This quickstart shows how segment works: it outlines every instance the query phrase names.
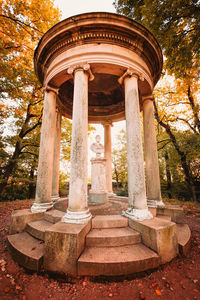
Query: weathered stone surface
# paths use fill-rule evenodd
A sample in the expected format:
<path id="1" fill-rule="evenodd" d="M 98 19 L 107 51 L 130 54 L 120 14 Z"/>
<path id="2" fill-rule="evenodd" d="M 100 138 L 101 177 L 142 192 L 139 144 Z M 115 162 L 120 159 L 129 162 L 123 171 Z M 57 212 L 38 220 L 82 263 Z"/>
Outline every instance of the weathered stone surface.
<path id="1" fill-rule="evenodd" d="M 86 246 L 89 247 L 108 247 L 113 246 L 111 247 L 118 246 L 122 246 L 127 245 L 136 244 L 141 242 L 141 238 L 140 233 L 128 227 L 123 227 L 125 228 L 116 228 L 96 229 L 92 229 L 88 234 L 86 238 Z"/>
<path id="2" fill-rule="evenodd" d="M 40 219 L 43 217 L 43 213 L 33 213 L 29 210 L 31 209 L 25 209 L 21 210 L 17 210 L 13 211 L 11 217 L 11 221 L 9 230 L 9 234 L 13 234 L 18 233 L 24 231 L 26 224 L 32 221 Z"/>
<path id="3" fill-rule="evenodd" d="M 100 142 L 100 137 L 98 134 L 96 137 L 96 142 L 91 145 L 91 150 L 96 153 L 96 157 L 91 159 L 91 188 L 89 192 L 89 199 L 88 204 L 95 205 L 102 204 L 106 202 L 107 202 L 108 198 L 107 194 L 106 177 L 106 159 L 101 157 L 101 155 L 104 151 L 104 147 L 103 146 Z"/>
<path id="4" fill-rule="evenodd" d="M 178 245 L 176 231 L 176 224 L 172 222 L 165 220 L 157 218 L 153 218 L 153 219 L 141 221 L 140 222 L 132 220 L 129 220 L 129 226 L 134 229 L 140 232 L 141 233 L 142 241 L 145 245 L 157 252 L 160 255 L 161 259 L 161 263 L 165 263 L 168 262 L 177 255 L 178 251 Z"/>
<path id="5" fill-rule="evenodd" d="M 84 70 L 84 65 L 81 67 L 74 67 L 74 82 L 73 105 L 73 119 L 72 134 L 71 155 L 70 159 L 71 165 L 70 177 L 69 192 L 69 196 L 68 209 L 75 212 L 81 210 L 85 211 L 88 205 L 87 192 L 87 186 L 88 162 L 87 158 L 88 154 L 88 74 Z"/>
<path id="6" fill-rule="evenodd" d="M 8 236 L 8 248 L 11 254 L 15 261 L 16 261 L 22 266 L 30 270 L 38 271 L 40 270 L 43 259 L 44 251 L 44 245 L 40 240 L 36 239 L 25 232 L 17 234 L 11 235 Z"/>
<path id="7" fill-rule="evenodd" d="M 50 227 L 45 233 L 45 245 L 44 266 L 45 270 L 53 272 L 68 273 L 73 275 L 77 275 L 77 260 L 80 255 L 84 249 L 85 243 L 85 238 L 91 227 L 91 221 L 87 224 L 71 224 L 67 223 L 59 222 Z"/>
<path id="8" fill-rule="evenodd" d="M 56 209 L 52 209 L 44 213 L 44 219 L 49 222 L 53 223 L 57 223 L 57 222 L 61 221 L 61 219 L 64 215 L 65 213 L 62 211 Z"/>
<path id="9" fill-rule="evenodd" d="M 58 110 L 56 113 L 56 126 L 54 143 L 54 147 L 53 164 L 52 183 L 52 198 L 53 202 L 59 200 L 59 178 L 60 160 L 60 153 L 61 135 L 61 120 L 62 116 L 60 111 Z"/>
<path id="10" fill-rule="evenodd" d="M 144 169 L 143 149 L 142 144 L 141 126 L 140 117 L 139 99 L 138 90 L 138 81 L 139 77 L 136 72 L 128 71 L 124 74 L 125 100 L 126 128 L 127 140 L 127 152 L 128 174 L 128 188 L 129 208 L 138 209 L 146 209 L 147 207 L 146 191 Z"/>
<path id="11" fill-rule="evenodd" d="M 112 126 L 110 121 L 108 121 L 103 123 L 104 127 L 104 153 L 106 161 L 106 189 L 109 195 L 113 193 L 112 184 L 112 147 L 111 142 L 112 144 L 111 135 L 111 126 Z"/>
<path id="12" fill-rule="evenodd" d="M 158 158 L 157 147 L 156 134 L 155 125 L 154 112 L 153 101 L 154 99 L 152 95 L 148 95 L 150 96 L 143 97 L 143 117 L 144 139 L 144 147 L 145 159 L 146 181 L 146 187 L 147 199 L 152 201 L 161 201 L 160 180 L 159 169 Z"/>
<path id="13" fill-rule="evenodd" d="M 100 157 L 101 158 L 92 158 L 91 161 L 91 189 L 89 192 L 92 194 L 105 194 L 107 193 L 106 184 L 106 168 L 105 170 L 106 161 L 105 159 Z M 106 198 L 103 200 L 107 200 L 107 196 Z"/>
<path id="14" fill-rule="evenodd" d="M 46 230 L 53 225 L 53 224 L 47 221 L 42 219 L 43 220 L 38 220 L 30 222 L 27 224 L 25 230 L 31 235 L 36 238 L 44 241 L 45 233 Z"/>
<path id="15" fill-rule="evenodd" d="M 157 207 L 157 214 L 162 215 L 170 216 L 171 217 L 171 221 L 177 223 L 184 223 L 184 213 L 183 208 L 179 207 L 180 206 L 170 205 L 166 205 L 163 207 Z"/>
<path id="16" fill-rule="evenodd" d="M 156 218 L 157 212 L 157 211 L 156 207 L 148 207 L 148 209 L 154 218 L 155 216 Z"/>
<path id="17" fill-rule="evenodd" d="M 171 216 L 165 215 L 159 215 L 159 214 L 155 217 L 166 220 L 171 221 Z"/>
<path id="18" fill-rule="evenodd" d="M 108 199 L 108 197 L 107 193 L 103 192 L 105 193 L 97 193 L 93 192 L 93 194 L 90 190 L 89 195 L 88 204 L 91 205 L 98 205 L 106 203 Z"/>
<path id="19" fill-rule="evenodd" d="M 38 171 L 36 189 L 36 193 L 35 200 L 31 208 L 32 212 L 41 211 L 45 211 L 53 206 L 53 203 L 51 199 L 52 187 L 53 162 L 55 133 L 56 127 L 56 93 L 49 88 L 45 90 L 43 117 L 41 130 L 40 147 L 39 156 Z M 41 204 L 47 204 L 45 209 Z"/>
<path id="20" fill-rule="evenodd" d="M 92 228 L 112 228 L 127 227 L 128 225 L 128 219 L 120 215 L 98 215 L 100 216 L 95 216 L 92 220 Z"/>
<path id="21" fill-rule="evenodd" d="M 131 245 L 118 247 L 89 247 L 85 249 L 85 250 L 78 260 L 78 275 L 90 275 L 97 276 L 99 275 L 114 276 L 130 274 L 158 267 L 160 259 L 158 255 L 154 252 L 140 243 L 135 245 Z"/>
<path id="22" fill-rule="evenodd" d="M 187 255 L 191 245 L 191 232 L 189 226 L 186 224 L 176 224 L 177 232 L 178 243 L 179 249 L 179 253 L 186 256 Z"/>

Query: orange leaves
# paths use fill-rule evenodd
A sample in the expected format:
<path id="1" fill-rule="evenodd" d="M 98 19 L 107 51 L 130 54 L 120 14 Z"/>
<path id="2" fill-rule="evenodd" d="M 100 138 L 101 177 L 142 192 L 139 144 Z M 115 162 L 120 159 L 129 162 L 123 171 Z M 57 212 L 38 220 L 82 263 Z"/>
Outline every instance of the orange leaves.
<path id="1" fill-rule="evenodd" d="M 15 115 L 18 116 L 23 116 L 24 115 L 24 111 L 17 109 L 15 111 Z"/>
<path id="2" fill-rule="evenodd" d="M 162 294 L 160 290 L 156 289 L 155 292 L 157 295 L 161 296 Z"/>
<path id="3" fill-rule="evenodd" d="M 156 288 L 155 291 L 155 293 L 159 296 L 163 295 L 162 294 L 161 291 L 157 288 L 156 287 L 159 285 L 156 283 L 152 283 L 151 287 L 154 288 Z"/>

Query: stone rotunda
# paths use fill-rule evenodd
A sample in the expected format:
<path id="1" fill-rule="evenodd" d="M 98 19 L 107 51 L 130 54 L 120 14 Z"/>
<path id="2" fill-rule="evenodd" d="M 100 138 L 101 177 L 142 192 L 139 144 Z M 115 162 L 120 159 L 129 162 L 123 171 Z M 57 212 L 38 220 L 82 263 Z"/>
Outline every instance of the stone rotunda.
<path id="1" fill-rule="evenodd" d="M 42 84 L 44 93 L 44 106 L 35 201 L 30 210 L 16 211 L 12 215 L 8 245 L 15 259 L 22 265 L 30 269 L 39 270 L 42 264 L 47 271 L 62 272 L 78 275 L 120 275 L 143 271 L 169 261 L 178 254 L 178 249 L 186 254 L 190 238 L 189 228 L 183 222 L 183 211 L 178 207 L 165 206 L 161 198 L 158 160 L 153 105 L 153 89 L 159 79 L 162 69 L 162 53 L 159 45 L 152 34 L 140 24 L 128 18 L 115 14 L 103 13 L 87 13 L 71 17 L 55 25 L 42 37 L 35 52 L 34 61 L 36 74 Z M 99 207 L 96 211 L 89 208 L 87 191 L 88 177 L 88 123 L 100 123 L 104 125 L 104 155 L 107 193 L 112 196 L 111 123 L 126 119 L 128 175 L 128 200 L 116 199 L 127 204 L 123 213 L 119 210 L 117 214 L 105 214 L 106 205 Z M 59 211 L 59 173 L 61 122 L 62 116 L 72 119 L 71 165 L 68 204 L 66 212 Z M 141 110 L 143 114 L 144 150 L 143 156 L 142 135 L 140 116 Z M 36 244 L 35 248 L 35 252 L 28 249 Z M 44 244 L 37 241 L 43 240 Z"/>

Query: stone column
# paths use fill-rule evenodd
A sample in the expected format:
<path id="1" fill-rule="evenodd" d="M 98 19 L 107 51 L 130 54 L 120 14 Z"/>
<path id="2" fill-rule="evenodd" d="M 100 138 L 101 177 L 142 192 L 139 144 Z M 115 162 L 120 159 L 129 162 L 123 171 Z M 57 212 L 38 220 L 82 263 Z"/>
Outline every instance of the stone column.
<path id="1" fill-rule="evenodd" d="M 144 138 L 144 150 L 145 154 L 146 176 L 147 201 L 148 206 L 164 205 L 164 203 L 162 202 L 160 186 L 160 181 L 159 168 L 157 148 L 156 135 L 154 117 L 154 112 L 153 103 L 154 99 L 153 94 L 149 96 L 143 97 L 143 116 Z"/>
<path id="2" fill-rule="evenodd" d="M 139 75 L 133 70 L 128 69 L 126 72 L 119 80 L 121 84 L 124 80 L 125 94 L 125 109 L 126 121 L 127 143 L 127 150 L 128 172 L 128 183 L 129 205 L 128 209 L 124 213 L 124 215 L 132 219 L 137 220 L 141 220 L 153 218 L 147 207 L 146 190 L 145 184 L 144 165 L 143 153 L 142 140 L 141 128 L 140 113 L 139 101 L 138 88 L 138 83 Z"/>
<path id="3" fill-rule="evenodd" d="M 61 134 L 61 113 L 57 107 L 56 122 L 55 138 L 54 145 L 54 150 L 53 167 L 52 186 L 52 195 L 51 197 L 53 202 L 55 202 L 59 200 L 60 199 L 59 194 L 59 178 L 60 160 L 60 152 Z"/>
<path id="4" fill-rule="evenodd" d="M 50 87 L 45 88 L 43 117 L 42 122 L 40 143 L 39 158 L 38 171 L 36 187 L 36 193 L 35 200 L 31 208 L 31 212 L 43 212 L 53 207 L 53 202 L 51 198 L 52 186 L 53 159 L 54 148 L 54 144 L 56 125 L 56 104 L 57 90 Z"/>
<path id="5" fill-rule="evenodd" d="M 62 221 L 68 223 L 72 223 L 83 224 L 88 222 L 91 217 L 91 213 L 89 212 L 88 205 L 87 185 L 88 181 L 88 75 L 90 80 L 92 79 L 91 74 L 90 67 L 87 63 L 86 65 L 76 66 L 68 69 L 68 73 L 74 75 L 74 86 L 73 107 L 72 130 L 71 160 L 70 182 L 69 191 L 69 199 L 68 208 L 66 213 L 62 219 Z"/>
<path id="6" fill-rule="evenodd" d="M 106 184 L 108 195 L 111 196 L 115 194 L 113 194 L 112 183 L 112 155 L 111 136 L 111 129 L 112 123 L 110 122 L 106 122 L 103 124 L 104 128 L 104 154 L 106 161 Z"/>

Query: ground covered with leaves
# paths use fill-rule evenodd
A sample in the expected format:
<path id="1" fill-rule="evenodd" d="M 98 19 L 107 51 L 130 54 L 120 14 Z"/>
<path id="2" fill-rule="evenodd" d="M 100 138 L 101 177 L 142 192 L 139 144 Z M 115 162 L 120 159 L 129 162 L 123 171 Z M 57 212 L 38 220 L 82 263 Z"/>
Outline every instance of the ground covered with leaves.
<path id="1" fill-rule="evenodd" d="M 6 247 L 6 240 L 11 212 L 15 209 L 29 208 L 31 203 L 30 200 L 0 203 L 0 300 L 18 299 L 25 300 L 53 299 L 57 300 L 72 299 L 90 300 L 101 299 L 141 299 L 152 300 L 156 299 L 183 300 L 200 299 L 200 206 L 196 206 L 187 203 L 183 206 L 186 212 L 185 222 L 190 226 L 192 234 L 191 250 L 187 257 L 178 257 L 169 263 L 155 270 L 139 274 L 126 277 L 114 278 L 96 278 L 86 277 L 72 278 L 68 276 L 59 277 L 41 272 L 40 274 L 28 272 L 13 261 Z"/>

